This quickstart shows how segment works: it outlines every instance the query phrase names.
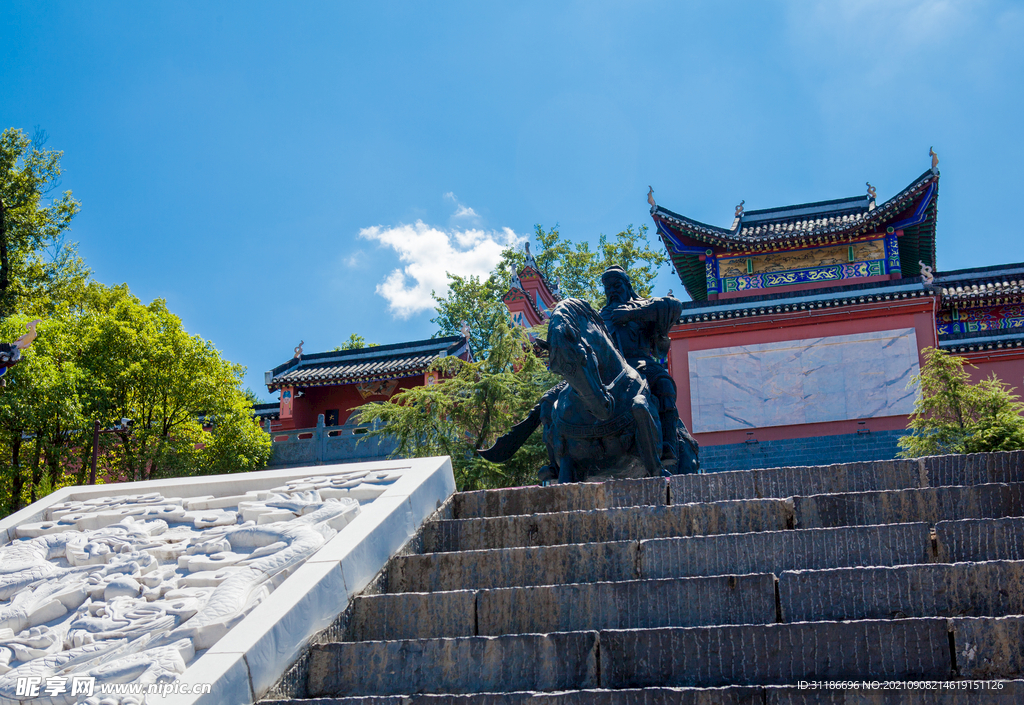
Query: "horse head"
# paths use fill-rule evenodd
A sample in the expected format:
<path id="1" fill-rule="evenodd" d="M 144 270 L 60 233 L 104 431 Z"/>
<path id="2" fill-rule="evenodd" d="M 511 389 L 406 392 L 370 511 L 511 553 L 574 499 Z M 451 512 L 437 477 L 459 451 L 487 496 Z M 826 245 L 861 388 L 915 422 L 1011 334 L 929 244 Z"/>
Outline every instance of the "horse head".
<path id="1" fill-rule="evenodd" d="M 615 399 L 602 379 L 601 362 L 610 352 L 618 357 L 602 320 L 587 302 L 577 299 L 565 299 L 556 306 L 551 316 L 548 328 L 549 364 L 551 370 L 562 376 L 581 400 L 585 409 L 599 420 L 606 420 L 611 417 L 615 404 Z"/>

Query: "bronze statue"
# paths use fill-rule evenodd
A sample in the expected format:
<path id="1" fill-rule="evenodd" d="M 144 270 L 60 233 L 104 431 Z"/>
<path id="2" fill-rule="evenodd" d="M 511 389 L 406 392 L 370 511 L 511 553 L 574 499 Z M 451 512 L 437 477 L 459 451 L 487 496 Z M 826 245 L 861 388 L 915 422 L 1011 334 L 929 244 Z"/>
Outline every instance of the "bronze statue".
<path id="1" fill-rule="evenodd" d="M 622 267 L 614 265 L 603 272 L 602 279 L 607 300 L 601 316 L 626 361 L 644 377 L 656 399 L 662 434 L 661 459 L 666 466 L 674 466 L 678 459 L 678 417 L 675 382 L 660 361 L 668 353 L 669 345 L 668 332 L 678 319 L 682 309 L 682 303 L 673 297 L 642 299 L 634 292 L 630 279 Z"/>
<path id="2" fill-rule="evenodd" d="M 698 447 L 679 419 L 675 407 L 675 384 L 658 360 L 668 350 L 668 329 L 678 318 L 682 304 L 674 298 L 639 299 L 622 267 L 612 267 L 602 276 L 609 302 L 599 315 L 585 300 L 565 299 L 557 304 L 548 323 L 548 341 L 537 341 L 549 351 L 549 367 L 565 380 L 544 394 L 529 416 L 496 441 L 493 447 L 479 452 L 483 458 L 499 463 L 510 458 L 541 423 L 550 463 L 539 471 L 541 481 L 571 482 L 699 472 Z"/>

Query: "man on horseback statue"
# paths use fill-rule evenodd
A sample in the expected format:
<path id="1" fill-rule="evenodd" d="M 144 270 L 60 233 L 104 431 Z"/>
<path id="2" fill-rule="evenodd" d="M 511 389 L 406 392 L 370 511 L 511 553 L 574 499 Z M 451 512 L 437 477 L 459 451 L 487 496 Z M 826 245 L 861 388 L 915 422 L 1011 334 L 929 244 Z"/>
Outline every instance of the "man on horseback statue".
<path id="1" fill-rule="evenodd" d="M 662 476 L 670 474 L 699 472 L 698 445 L 679 420 L 675 405 L 677 387 L 660 361 L 668 349 L 668 330 L 677 320 L 683 305 L 672 297 L 648 299 L 638 298 L 624 269 L 613 265 L 602 276 L 608 302 L 599 314 L 587 301 L 570 298 L 559 301 L 551 313 L 546 340 L 537 341 L 548 353 L 548 365 L 564 380 L 543 395 L 525 420 L 516 424 L 490 448 L 478 451 L 482 457 L 493 462 L 506 462 L 541 424 L 548 453 L 548 464 L 538 470 L 540 481 L 572 482 Z"/>
<path id="2" fill-rule="evenodd" d="M 662 431 L 662 444 L 661 457 L 664 465 L 671 468 L 677 464 L 677 429 L 676 384 L 660 361 L 667 354 L 669 345 L 668 332 L 678 319 L 682 309 L 682 303 L 673 297 L 642 299 L 635 292 L 627 273 L 621 266 L 613 265 L 604 272 L 601 278 L 607 301 L 600 314 L 625 360 L 643 376 L 656 400 Z"/>

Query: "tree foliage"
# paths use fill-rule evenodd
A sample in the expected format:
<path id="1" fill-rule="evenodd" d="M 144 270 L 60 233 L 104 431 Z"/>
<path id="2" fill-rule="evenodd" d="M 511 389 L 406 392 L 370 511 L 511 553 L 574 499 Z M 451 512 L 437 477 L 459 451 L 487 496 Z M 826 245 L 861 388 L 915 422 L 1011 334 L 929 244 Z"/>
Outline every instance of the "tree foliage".
<path id="1" fill-rule="evenodd" d="M 924 350 L 925 362 L 919 375 L 914 375 L 911 385 L 920 385 L 920 394 L 910 419 L 909 427 L 912 433 L 899 439 L 900 456 L 905 458 L 954 453 L 968 453 L 1024 449 L 1024 407 L 1016 394 L 994 375 L 977 383 L 971 383 L 963 358 L 932 348 Z"/>
<path id="2" fill-rule="evenodd" d="M 0 133 L 0 319 L 17 312 L 45 315 L 84 286 L 88 273 L 74 245 L 65 242 L 65 235 L 80 205 L 68 190 L 56 198 L 46 198 L 60 186 L 62 152 L 45 148 L 46 135 L 39 131 L 32 140 L 20 130 L 11 128 Z"/>
<path id="3" fill-rule="evenodd" d="M 65 303 L 39 325 L 39 337 L 5 377 L 8 382 L 0 396 L 0 473 L 8 511 L 66 484 L 84 484 L 91 459 L 93 425 L 97 420 L 105 431 L 100 437 L 99 481 L 147 480 L 162 477 L 244 471 L 264 467 L 270 455 L 270 439 L 252 417 L 252 403 L 240 386 L 243 369 L 224 360 L 210 342 L 188 334 L 161 299 L 145 305 L 130 293 L 126 285 L 108 288 L 92 282 L 79 303 Z M 19 313 L 0 323 L 0 339 L 12 340 L 22 333 L 28 317 Z M 116 428 L 123 417 L 133 421 L 129 428 Z"/>
<path id="4" fill-rule="evenodd" d="M 543 275 L 550 281 L 556 281 L 563 296 L 585 299 L 598 309 L 604 305 L 604 297 L 600 285 L 600 276 L 607 267 L 617 263 L 626 269 L 638 294 L 645 297 L 650 296 L 659 267 L 667 261 L 667 256 L 659 247 L 652 248 L 647 237 L 647 226 L 635 228 L 631 225 L 610 238 L 602 234 L 594 251 L 587 242 L 574 243 L 563 238 L 556 226 L 548 230 L 537 224 L 534 233 L 534 258 Z M 512 277 L 525 265 L 525 251 L 507 248 L 490 276 L 485 279 L 473 276 L 463 277 L 448 273 L 449 291 L 443 298 L 433 293 L 437 315 L 432 321 L 438 326 L 440 335 L 454 335 L 460 333 L 462 321 L 467 321 L 471 328 L 471 345 L 477 357 L 487 357 L 490 341 L 499 321 L 507 321 L 508 313 L 501 299 L 511 286 Z"/>
<path id="5" fill-rule="evenodd" d="M 26 322 L 40 317 L 37 339 L 8 372 L 0 396 L 0 510 L 12 511 L 64 485 L 86 483 L 92 454 L 94 423 L 100 423 L 98 481 L 103 482 L 257 469 L 264 466 L 270 455 L 270 439 L 252 419 L 252 400 L 240 388 L 243 369 L 224 360 L 210 342 L 188 334 L 161 299 L 144 306 L 125 286 L 107 287 L 89 280 L 89 274 L 75 247 L 64 240 L 79 206 L 69 190 L 52 197 L 61 184 L 61 152 L 45 148 L 46 134 L 39 131 L 31 139 L 18 129 L 0 132 L 0 341 L 13 341 L 24 333 Z M 133 420 L 130 428 L 118 428 L 121 417 Z"/>
<path id="6" fill-rule="evenodd" d="M 342 345 L 333 349 L 335 351 L 343 351 L 359 349 L 366 347 L 374 347 L 378 345 L 377 343 L 369 343 L 368 345 L 362 335 L 352 333 L 347 341 L 343 342 Z"/>
<path id="7" fill-rule="evenodd" d="M 399 443 L 394 455 L 401 457 L 451 456 L 459 491 L 528 484 L 536 480 L 537 469 L 546 461 L 546 452 L 538 430 L 513 459 L 503 464 L 491 463 L 479 457 L 475 451 L 493 444 L 494 440 L 527 415 L 542 394 L 558 381 L 535 356 L 523 329 L 510 326 L 504 319 L 497 319 L 489 343 L 489 354 L 483 361 L 467 362 L 452 356 L 435 361 L 435 367 L 444 377 L 438 384 L 404 390 L 386 402 L 371 403 L 358 408 L 361 422 L 373 424 L 376 428 L 370 435 L 392 436 Z"/>

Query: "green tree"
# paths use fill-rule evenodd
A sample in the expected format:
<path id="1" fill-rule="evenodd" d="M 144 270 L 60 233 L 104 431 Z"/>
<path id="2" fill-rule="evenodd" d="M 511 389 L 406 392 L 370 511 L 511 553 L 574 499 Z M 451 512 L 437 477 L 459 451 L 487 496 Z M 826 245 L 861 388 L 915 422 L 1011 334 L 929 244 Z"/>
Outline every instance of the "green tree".
<path id="1" fill-rule="evenodd" d="M 543 275 L 550 281 L 557 280 L 562 296 L 586 299 L 597 309 L 604 305 L 604 297 L 599 277 L 607 267 L 617 263 L 626 269 L 638 294 L 644 297 L 650 296 L 659 267 L 667 262 L 667 255 L 659 248 L 652 248 L 648 240 L 646 226 L 635 228 L 631 225 L 610 238 L 603 234 L 599 236 L 597 249 L 593 251 L 587 242 L 575 243 L 563 239 L 556 226 L 548 230 L 537 224 L 534 233 L 536 248 L 534 258 Z M 525 252 L 508 248 L 488 278 L 484 280 L 474 276 L 462 277 L 448 273 L 449 291 L 443 298 L 432 292 L 438 315 L 431 321 L 438 326 L 440 335 L 459 334 L 463 320 L 471 325 L 471 346 L 479 358 L 488 354 L 492 334 L 498 322 L 508 319 L 507 310 L 500 298 L 510 289 L 512 278 L 525 264 Z"/>
<path id="2" fill-rule="evenodd" d="M 79 303 L 59 305 L 38 327 L 39 336 L 4 377 L 9 382 L 0 395 L 0 504 L 9 512 L 66 484 L 85 484 L 91 459 L 94 422 L 101 425 L 98 481 L 127 481 L 172 476 L 244 471 L 262 468 L 270 457 L 270 436 L 260 429 L 252 415 L 252 401 L 240 387 L 243 368 L 223 360 L 211 343 L 184 331 L 178 318 L 169 312 L 161 299 L 144 306 L 124 285 L 110 288 L 92 283 Z M 12 340 L 22 333 L 28 317 L 19 313 L 0 323 L 0 339 Z M 130 428 L 117 428 L 122 417 L 132 420 Z"/>
<path id="3" fill-rule="evenodd" d="M 994 375 L 975 384 L 971 383 L 963 358 L 928 347 L 924 352 L 925 362 L 919 374 L 913 377 L 911 385 L 920 385 L 920 395 L 911 414 L 909 427 L 912 433 L 899 439 L 900 456 L 906 458 L 955 453 L 968 453 L 1024 449 L 1024 406 L 1006 385 Z"/>
<path id="4" fill-rule="evenodd" d="M 38 327 L 39 336 L 30 348 L 23 353 L 23 360 L 4 376 L 9 382 L 0 395 L 0 441 L 9 449 L 4 455 L 10 462 L 3 464 L 2 500 L 16 505 L 37 499 L 60 487 L 72 483 L 72 475 L 65 475 L 65 468 L 81 467 L 82 459 L 74 450 L 81 448 L 87 437 L 82 397 L 79 392 L 88 375 L 79 363 L 77 330 L 73 318 L 65 314 L 41 322 Z M 24 332 L 28 317 L 16 314 L 0 324 L 0 339 L 12 340 Z"/>
<path id="5" fill-rule="evenodd" d="M 0 133 L 0 318 L 5 318 L 15 312 L 49 314 L 54 306 L 73 297 L 86 281 L 88 273 L 73 244 L 66 243 L 64 238 L 72 219 L 79 210 L 79 204 L 68 190 L 55 199 L 46 197 L 60 186 L 62 152 L 45 148 L 45 134 L 39 131 L 33 140 L 19 130 L 12 128 Z"/>
<path id="6" fill-rule="evenodd" d="M 440 358 L 434 365 L 445 376 L 438 384 L 404 390 L 385 402 L 366 404 L 358 409 L 362 423 L 374 423 L 377 429 L 368 434 L 391 436 L 399 443 L 394 455 L 401 457 L 451 456 L 457 485 L 460 491 L 528 484 L 536 481 L 537 469 L 547 460 L 539 429 L 511 461 L 501 464 L 491 463 L 479 457 L 475 451 L 489 446 L 516 422 L 524 418 L 542 394 L 558 381 L 534 354 L 522 329 L 510 326 L 500 318 L 492 334 L 489 354 L 483 361 L 467 362 L 457 358 Z"/>
<path id="7" fill-rule="evenodd" d="M 353 333 L 352 333 L 347 341 L 343 342 L 341 346 L 333 348 L 334 351 L 342 351 L 360 349 L 367 347 L 374 347 L 378 345 L 377 343 L 371 343 L 367 344 L 363 336 Z"/>
<path id="8" fill-rule="evenodd" d="M 110 423 L 119 418 L 132 419 L 132 427 L 115 432 L 118 442 L 115 465 L 125 480 L 145 480 L 157 477 L 249 470 L 264 466 L 270 455 L 270 437 L 259 429 L 252 416 L 252 404 L 240 387 L 245 368 L 225 361 L 210 342 L 185 332 L 178 317 L 169 312 L 160 298 L 145 306 L 124 286 L 108 288 L 95 286 L 90 293 L 93 311 L 84 342 L 83 357 L 95 382 L 90 404 L 91 414 Z"/>

